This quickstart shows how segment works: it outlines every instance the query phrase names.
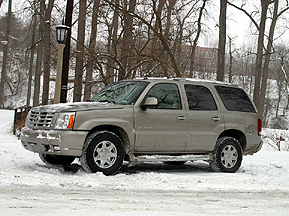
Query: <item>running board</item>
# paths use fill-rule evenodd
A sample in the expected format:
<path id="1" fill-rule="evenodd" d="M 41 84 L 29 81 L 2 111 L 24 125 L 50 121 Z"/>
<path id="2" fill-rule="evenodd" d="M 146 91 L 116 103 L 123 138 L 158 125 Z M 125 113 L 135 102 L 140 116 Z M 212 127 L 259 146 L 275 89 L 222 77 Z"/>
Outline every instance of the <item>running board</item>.
<path id="1" fill-rule="evenodd" d="M 129 165 L 130 167 L 140 163 L 147 162 L 158 162 L 177 161 L 196 161 L 200 160 L 207 161 L 211 161 L 213 157 L 212 153 L 200 155 L 192 155 L 194 154 L 186 155 L 173 156 L 169 155 L 141 155 L 136 157 L 134 154 L 130 153 L 129 155 L 130 161 Z"/>

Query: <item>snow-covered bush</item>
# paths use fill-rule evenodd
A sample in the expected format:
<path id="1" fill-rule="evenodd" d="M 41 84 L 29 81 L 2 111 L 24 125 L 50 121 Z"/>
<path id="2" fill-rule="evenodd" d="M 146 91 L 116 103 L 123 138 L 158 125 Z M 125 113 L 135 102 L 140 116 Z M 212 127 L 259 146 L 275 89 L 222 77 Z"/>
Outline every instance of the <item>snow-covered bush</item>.
<path id="1" fill-rule="evenodd" d="M 289 151 L 289 130 L 272 129 L 264 128 L 263 129 L 262 133 L 262 137 L 263 143 L 264 143 L 263 148 L 272 148 L 277 151 Z"/>

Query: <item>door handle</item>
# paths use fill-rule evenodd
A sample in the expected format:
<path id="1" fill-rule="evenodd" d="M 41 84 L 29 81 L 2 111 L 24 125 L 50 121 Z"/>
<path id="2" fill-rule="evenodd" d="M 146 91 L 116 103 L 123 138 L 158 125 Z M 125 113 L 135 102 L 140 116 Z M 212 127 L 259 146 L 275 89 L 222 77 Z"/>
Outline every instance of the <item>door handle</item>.
<path id="1" fill-rule="evenodd" d="M 216 122 L 221 120 L 220 119 L 219 117 L 218 117 L 212 117 L 212 121 Z"/>
<path id="2" fill-rule="evenodd" d="M 186 118 L 185 116 L 177 116 L 177 120 L 179 121 L 183 121 L 187 119 Z"/>

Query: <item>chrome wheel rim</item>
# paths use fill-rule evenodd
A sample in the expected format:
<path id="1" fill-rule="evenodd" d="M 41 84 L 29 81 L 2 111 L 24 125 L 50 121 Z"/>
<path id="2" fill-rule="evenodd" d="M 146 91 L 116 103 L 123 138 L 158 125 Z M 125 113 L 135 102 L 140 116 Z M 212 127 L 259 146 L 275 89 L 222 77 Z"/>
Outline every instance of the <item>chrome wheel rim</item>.
<path id="1" fill-rule="evenodd" d="M 103 141 L 99 143 L 98 143 L 95 148 L 94 151 L 94 155 L 93 153 L 94 160 L 97 166 L 101 168 L 110 168 L 115 162 L 117 158 L 117 149 L 115 145 L 112 142 L 108 141 Z"/>
<path id="2" fill-rule="evenodd" d="M 238 153 L 236 148 L 232 145 L 228 145 L 222 150 L 221 155 L 221 161 L 222 165 L 226 168 L 231 168 L 235 166 L 237 162 L 238 158 Z"/>

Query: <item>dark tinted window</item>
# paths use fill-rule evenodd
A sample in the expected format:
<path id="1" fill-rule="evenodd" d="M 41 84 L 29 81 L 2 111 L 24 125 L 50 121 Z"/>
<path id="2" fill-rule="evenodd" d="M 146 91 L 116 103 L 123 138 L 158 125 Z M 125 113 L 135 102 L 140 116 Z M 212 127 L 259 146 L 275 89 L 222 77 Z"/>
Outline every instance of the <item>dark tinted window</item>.
<path id="1" fill-rule="evenodd" d="M 213 97 L 211 93 L 207 88 L 203 86 L 193 85 L 185 85 L 185 88 L 188 102 L 190 111 L 191 110 L 217 110 L 217 107 Z"/>
<path id="2" fill-rule="evenodd" d="M 220 96 L 227 110 L 232 111 L 251 112 L 256 112 L 253 105 L 250 100 L 249 98 L 243 90 L 239 88 L 229 87 L 220 86 L 216 86 L 216 89 Z"/>
<path id="3" fill-rule="evenodd" d="M 155 108 L 162 109 L 182 109 L 180 96 L 178 88 L 176 84 L 160 83 L 161 84 L 157 84 L 152 87 L 146 96 L 145 99 L 148 97 L 153 97 L 157 98 L 158 102 L 158 106 Z"/>

